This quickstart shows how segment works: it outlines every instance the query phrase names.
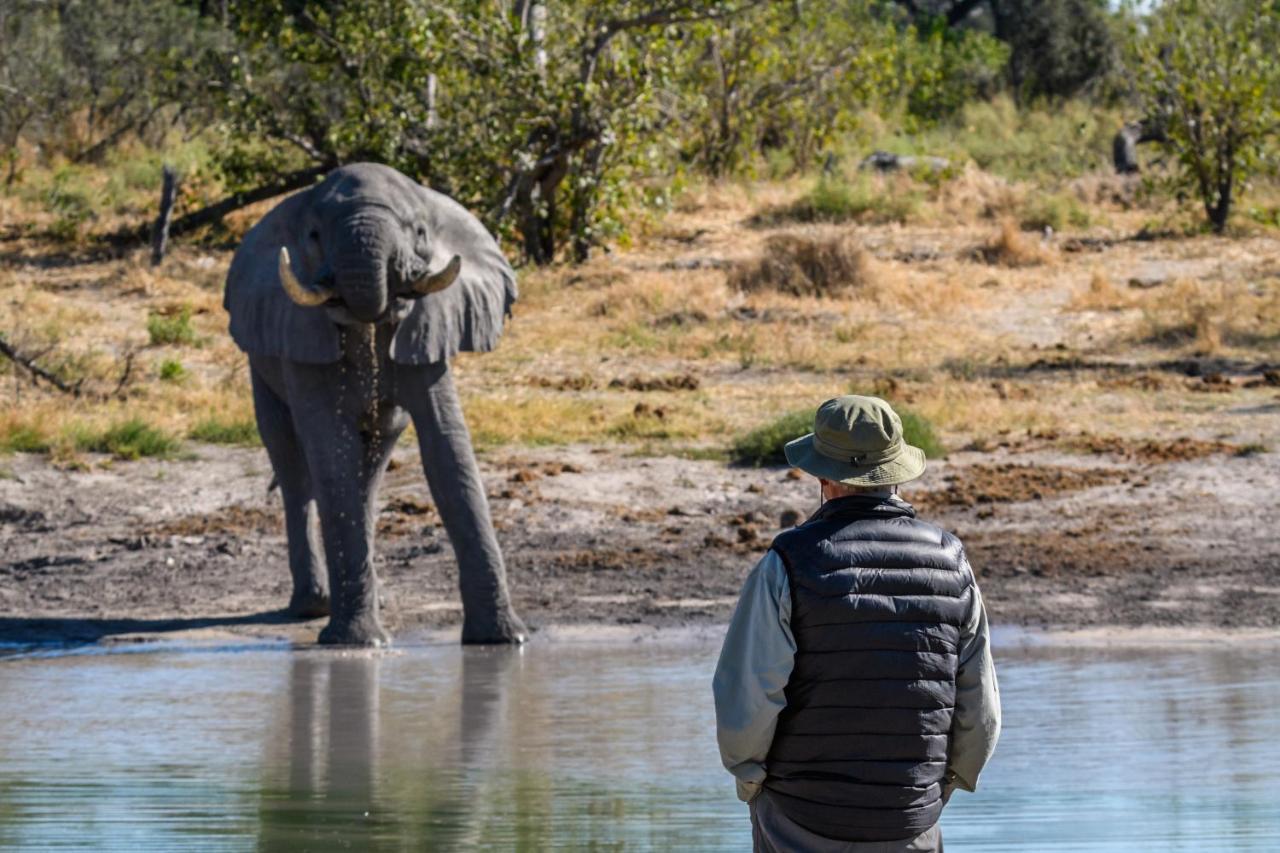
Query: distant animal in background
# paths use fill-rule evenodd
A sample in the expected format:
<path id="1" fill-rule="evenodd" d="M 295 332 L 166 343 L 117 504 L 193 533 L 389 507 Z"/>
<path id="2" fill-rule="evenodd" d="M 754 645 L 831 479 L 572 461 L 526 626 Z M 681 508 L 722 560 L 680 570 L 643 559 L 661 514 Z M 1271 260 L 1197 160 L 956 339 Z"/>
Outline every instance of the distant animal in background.
<path id="1" fill-rule="evenodd" d="M 448 360 L 460 351 L 489 351 L 495 346 L 517 294 L 514 274 L 491 234 L 461 205 L 386 166 L 365 163 L 339 167 L 318 184 L 281 202 L 249 231 L 231 262 L 224 301 L 234 342 L 248 354 L 257 423 L 283 496 L 293 590 L 288 611 L 301 618 L 329 615 L 320 643 L 381 646 L 389 640 L 379 618 L 378 584 L 373 562 L 377 493 L 396 441 L 412 418 L 428 483 L 458 560 L 464 643 L 514 643 L 524 641 L 525 629 L 510 604 L 503 561 Z"/>
<path id="2" fill-rule="evenodd" d="M 859 170 L 874 170 L 882 172 L 887 172 L 903 170 L 910 171 L 921 169 L 933 172 L 942 172 L 950 167 L 950 161 L 946 158 L 934 156 L 923 156 L 899 155 L 877 149 L 859 164 Z"/>

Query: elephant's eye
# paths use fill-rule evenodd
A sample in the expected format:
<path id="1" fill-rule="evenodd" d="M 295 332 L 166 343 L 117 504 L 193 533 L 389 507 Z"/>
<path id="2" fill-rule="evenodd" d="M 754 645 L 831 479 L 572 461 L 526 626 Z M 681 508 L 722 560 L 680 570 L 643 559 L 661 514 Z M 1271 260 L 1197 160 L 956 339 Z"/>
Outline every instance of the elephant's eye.
<path id="1" fill-rule="evenodd" d="M 308 235 L 311 240 L 318 243 L 320 239 L 319 231 L 312 229 Z"/>

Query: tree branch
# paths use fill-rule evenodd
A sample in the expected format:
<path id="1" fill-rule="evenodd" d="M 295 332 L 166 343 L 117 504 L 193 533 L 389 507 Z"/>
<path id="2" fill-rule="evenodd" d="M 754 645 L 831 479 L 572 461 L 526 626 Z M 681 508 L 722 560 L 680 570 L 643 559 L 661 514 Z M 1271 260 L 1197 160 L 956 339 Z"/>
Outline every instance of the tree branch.
<path id="1" fill-rule="evenodd" d="M 68 384 L 55 375 L 37 365 L 35 357 L 25 356 L 7 342 L 4 336 L 0 334 L 0 353 L 28 371 L 34 379 L 41 379 L 47 382 L 59 390 L 72 396 L 79 397 L 81 393 L 80 382 L 73 386 Z"/>

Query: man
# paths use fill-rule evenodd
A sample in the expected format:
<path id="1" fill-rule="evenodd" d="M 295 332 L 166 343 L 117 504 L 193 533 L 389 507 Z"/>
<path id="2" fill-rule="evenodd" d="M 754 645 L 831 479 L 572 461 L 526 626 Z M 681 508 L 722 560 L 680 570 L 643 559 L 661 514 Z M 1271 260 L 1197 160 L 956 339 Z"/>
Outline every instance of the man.
<path id="1" fill-rule="evenodd" d="M 875 397 L 845 396 L 824 402 L 815 419 L 814 432 L 786 444 L 788 462 L 819 479 L 823 503 L 807 522 L 778 536 L 746 581 L 728 631 L 714 680 L 718 738 L 723 762 L 737 780 L 739 797 L 750 804 L 755 850 L 860 853 L 943 850 L 938 817 L 955 787 L 973 791 L 999 735 L 1000 709 L 985 612 L 973 575 L 957 537 L 917 519 L 913 508 L 896 496 L 896 486 L 920 477 L 925 467 L 923 451 L 904 442 L 900 419 L 887 403 Z"/>

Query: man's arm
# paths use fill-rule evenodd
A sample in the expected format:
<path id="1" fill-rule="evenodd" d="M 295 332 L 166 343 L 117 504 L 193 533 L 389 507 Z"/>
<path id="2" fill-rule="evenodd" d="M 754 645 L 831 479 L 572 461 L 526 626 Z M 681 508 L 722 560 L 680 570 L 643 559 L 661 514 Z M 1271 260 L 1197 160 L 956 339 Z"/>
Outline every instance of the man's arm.
<path id="1" fill-rule="evenodd" d="M 970 792 L 975 791 L 980 773 L 994 751 L 1001 727 L 1001 714 L 999 692 L 991 653 L 988 622 L 980 593 L 975 582 L 971 589 L 972 600 L 962 632 L 956 686 L 956 701 L 952 724 L 947 773 L 947 796 L 957 787 Z"/>
<path id="2" fill-rule="evenodd" d="M 770 549 L 747 577 L 726 635 L 713 683 L 717 723 L 717 737 L 724 766 L 736 777 L 739 798 L 749 802 L 758 792 L 766 774 L 764 762 L 772 742 L 778 715 L 786 705 L 784 690 L 793 668 L 796 645 L 789 625 L 791 607 L 789 583 L 781 558 Z"/>

